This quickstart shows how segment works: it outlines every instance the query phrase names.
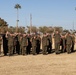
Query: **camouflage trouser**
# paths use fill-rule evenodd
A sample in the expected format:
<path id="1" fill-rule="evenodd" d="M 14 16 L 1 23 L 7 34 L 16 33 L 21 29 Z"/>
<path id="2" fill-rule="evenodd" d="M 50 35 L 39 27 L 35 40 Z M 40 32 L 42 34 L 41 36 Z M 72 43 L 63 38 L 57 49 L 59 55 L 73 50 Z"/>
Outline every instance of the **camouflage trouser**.
<path id="1" fill-rule="evenodd" d="M 14 46 L 10 45 L 8 47 L 9 52 L 8 50 L 9 55 L 13 55 L 13 47 Z"/>
<path id="2" fill-rule="evenodd" d="M 47 54 L 47 46 L 43 46 L 42 48 L 43 50 L 43 54 Z"/>
<path id="3" fill-rule="evenodd" d="M 22 54 L 22 48 L 23 48 L 20 44 L 20 52 L 18 53 Z"/>
<path id="4" fill-rule="evenodd" d="M 67 44 L 67 48 L 66 46 L 67 53 L 70 53 L 71 51 L 71 44 Z"/>
<path id="5" fill-rule="evenodd" d="M 60 49 L 60 44 L 59 43 L 55 43 L 55 52 L 57 53 Z"/>
<path id="6" fill-rule="evenodd" d="M 32 46 L 32 54 L 36 54 L 36 46 Z"/>
<path id="7" fill-rule="evenodd" d="M 24 46 L 22 48 L 22 55 L 25 55 L 26 53 L 26 48 L 28 47 Z"/>

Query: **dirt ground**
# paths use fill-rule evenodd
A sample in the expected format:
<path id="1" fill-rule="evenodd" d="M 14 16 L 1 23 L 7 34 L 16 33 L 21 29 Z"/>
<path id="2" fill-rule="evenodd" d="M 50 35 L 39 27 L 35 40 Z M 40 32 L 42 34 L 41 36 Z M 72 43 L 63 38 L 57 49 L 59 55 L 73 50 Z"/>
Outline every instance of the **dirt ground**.
<path id="1" fill-rule="evenodd" d="M 0 56 L 0 75 L 76 75 L 76 53 L 68 54 L 67 53 L 56 55 L 54 52 L 53 54 L 45 55 L 39 54 L 41 55 L 34 55 L 36 56 L 30 55 L 24 56 L 20 55 L 18 56 L 19 55 L 8 57 L 10 56 Z"/>

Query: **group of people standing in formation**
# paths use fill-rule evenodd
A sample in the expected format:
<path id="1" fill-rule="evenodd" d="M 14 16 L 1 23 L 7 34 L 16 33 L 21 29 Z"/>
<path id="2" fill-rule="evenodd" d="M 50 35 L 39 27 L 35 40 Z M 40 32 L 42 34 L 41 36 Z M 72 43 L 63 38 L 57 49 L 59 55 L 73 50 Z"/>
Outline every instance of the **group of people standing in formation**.
<path id="1" fill-rule="evenodd" d="M 11 56 L 15 54 L 24 55 L 32 54 L 35 55 L 43 53 L 41 54 L 45 55 L 50 54 L 53 52 L 56 52 L 54 53 L 58 54 L 66 52 L 69 54 L 69 53 L 74 52 L 75 39 L 75 35 L 70 33 L 71 32 L 63 33 L 59 33 L 59 31 L 54 31 L 56 32 L 52 34 L 48 33 L 44 33 L 42 37 L 41 36 L 40 34 L 32 34 L 32 35 L 24 33 L 23 34 L 21 33 L 11 33 L 7 31 L 5 34 L 1 34 L 0 37 L 0 55 L 1 53 L 1 43 L 3 40 L 3 52 L 5 56 L 7 55 Z M 54 42 L 55 48 L 54 50 L 52 47 L 53 42 Z M 53 40 L 52 42 L 52 38 L 54 38 L 54 41 Z"/>

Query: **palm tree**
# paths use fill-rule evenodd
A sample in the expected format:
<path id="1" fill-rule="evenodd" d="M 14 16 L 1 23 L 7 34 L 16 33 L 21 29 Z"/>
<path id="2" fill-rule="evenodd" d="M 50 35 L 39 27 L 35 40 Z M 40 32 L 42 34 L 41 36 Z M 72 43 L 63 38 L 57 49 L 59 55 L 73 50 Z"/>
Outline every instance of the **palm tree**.
<path id="1" fill-rule="evenodd" d="M 18 31 L 18 27 L 19 17 L 19 13 L 18 9 L 22 9 L 21 8 L 20 4 L 16 4 L 14 8 L 17 9 L 17 22 L 16 33 Z"/>

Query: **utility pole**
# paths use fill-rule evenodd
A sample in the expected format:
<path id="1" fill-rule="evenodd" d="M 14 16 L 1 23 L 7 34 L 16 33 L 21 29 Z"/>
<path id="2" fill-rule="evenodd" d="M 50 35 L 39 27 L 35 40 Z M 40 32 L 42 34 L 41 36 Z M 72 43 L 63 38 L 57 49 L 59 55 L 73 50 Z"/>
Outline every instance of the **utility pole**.
<path id="1" fill-rule="evenodd" d="M 30 35 L 32 32 L 32 14 L 30 14 Z"/>

